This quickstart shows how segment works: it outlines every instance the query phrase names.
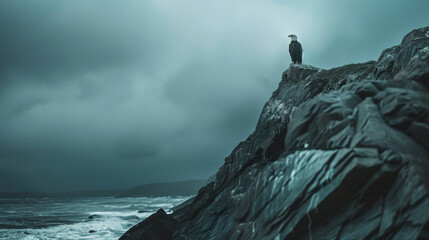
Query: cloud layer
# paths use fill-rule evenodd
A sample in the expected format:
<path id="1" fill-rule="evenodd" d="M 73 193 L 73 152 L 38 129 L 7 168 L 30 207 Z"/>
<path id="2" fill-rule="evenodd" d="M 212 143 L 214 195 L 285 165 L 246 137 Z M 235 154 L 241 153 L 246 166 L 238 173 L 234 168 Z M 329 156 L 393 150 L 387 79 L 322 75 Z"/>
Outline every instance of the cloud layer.
<path id="1" fill-rule="evenodd" d="M 173 1 L 99 1 L 0 1 L 0 8 L 0 118 L 0 190 L 65 191 L 69 190 L 129 188 L 142 183 L 204 178 L 214 173 L 236 144 L 247 137 L 253 130 L 263 105 L 277 85 L 282 72 L 289 64 L 287 34 L 296 33 L 304 48 L 304 63 L 327 68 L 355 62 L 374 60 L 383 49 L 399 43 L 404 34 L 415 28 L 429 25 L 425 11 L 429 6 L 426 0 L 402 1 L 322 1 L 225 1 L 199 1 L 195 0 Z"/>

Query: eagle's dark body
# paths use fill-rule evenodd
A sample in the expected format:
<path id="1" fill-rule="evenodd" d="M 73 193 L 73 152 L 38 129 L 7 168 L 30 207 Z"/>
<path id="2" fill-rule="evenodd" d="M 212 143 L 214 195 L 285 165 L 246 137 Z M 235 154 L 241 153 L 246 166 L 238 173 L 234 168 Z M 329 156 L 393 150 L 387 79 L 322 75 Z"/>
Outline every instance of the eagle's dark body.
<path id="1" fill-rule="evenodd" d="M 290 42 L 289 47 L 289 52 L 291 57 L 292 63 L 297 64 L 302 64 L 302 48 L 301 44 L 298 41 L 294 40 Z"/>

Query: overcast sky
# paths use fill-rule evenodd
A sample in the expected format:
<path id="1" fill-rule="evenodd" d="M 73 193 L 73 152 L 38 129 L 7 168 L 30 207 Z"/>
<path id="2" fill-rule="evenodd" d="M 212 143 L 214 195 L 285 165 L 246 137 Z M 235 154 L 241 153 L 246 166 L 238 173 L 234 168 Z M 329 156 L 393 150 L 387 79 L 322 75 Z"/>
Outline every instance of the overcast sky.
<path id="1" fill-rule="evenodd" d="M 63 191 L 87 189 L 115 189 L 128 188 L 145 183 L 207 178 L 216 172 L 232 149 L 253 131 L 263 106 L 277 86 L 283 71 L 290 63 L 288 34 L 296 34 L 304 49 L 303 63 L 328 68 L 377 59 L 383 49 L 399 44 L 403 36 L 413 29 L 429 25 L 429 0 L 361 0 L 357 1 L 331 0 L 324 1 L 188 0 L 174 1 L 52 0 L 1 0 L 0 8 L 0 191 Z"/>

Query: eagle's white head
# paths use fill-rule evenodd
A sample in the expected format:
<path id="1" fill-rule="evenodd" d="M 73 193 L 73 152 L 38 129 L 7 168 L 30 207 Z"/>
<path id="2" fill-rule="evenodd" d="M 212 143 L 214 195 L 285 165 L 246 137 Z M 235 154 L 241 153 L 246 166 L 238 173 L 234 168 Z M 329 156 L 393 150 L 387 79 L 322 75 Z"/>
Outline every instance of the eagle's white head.
<path id="1" fill-rule="evenodd" d="M 291 41 L 297 41 L 297 36 L 293 34 L 289 34 L 291 35 L 287 36 L 291 38 Z"/>

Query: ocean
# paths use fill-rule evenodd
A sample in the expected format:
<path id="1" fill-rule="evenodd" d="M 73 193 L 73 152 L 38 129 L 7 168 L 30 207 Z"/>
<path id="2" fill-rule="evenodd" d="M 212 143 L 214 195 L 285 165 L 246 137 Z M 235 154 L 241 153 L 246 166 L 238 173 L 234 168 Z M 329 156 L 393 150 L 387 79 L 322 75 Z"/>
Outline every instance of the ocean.
<path id="1" fill-rule="evenodd" d="M 41 239 L 39 240 L 52 239 L 117 239 L 131 227 L 156 211 L 162 207 L 167 213 L 171 213 L 171 208 L 190 198 L 192 196 L 185 196 L 183 197 L 132 197 L 126 198 L 104 197 L 78 198 L 34 198 L 12 199 L 0 199 L 0 239 L 11 240 L 17 239 L 30 240 Z"/>

